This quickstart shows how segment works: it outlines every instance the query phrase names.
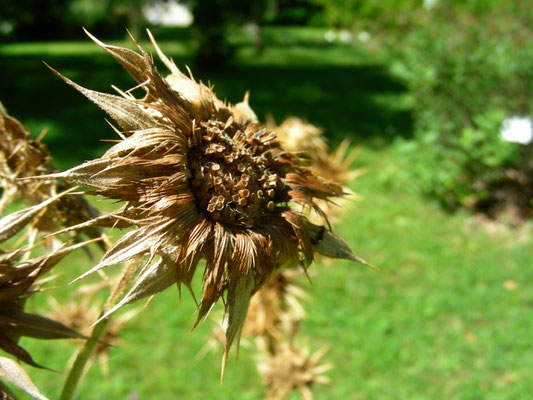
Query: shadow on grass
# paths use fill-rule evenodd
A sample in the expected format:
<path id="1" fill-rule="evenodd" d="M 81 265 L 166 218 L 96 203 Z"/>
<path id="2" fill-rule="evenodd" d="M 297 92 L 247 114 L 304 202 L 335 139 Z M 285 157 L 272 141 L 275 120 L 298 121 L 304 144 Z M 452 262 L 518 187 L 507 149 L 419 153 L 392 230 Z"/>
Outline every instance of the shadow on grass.
<path id="1" fill-rule="evenodd" d="M 214 84 L 217 95 L 234 103 L 240 101 L 246 90 L 251 90 L 251 105 L 261 119 L 268 113 L 272 114 L 278 122 L 289 115 L 296 115 L 326 129 L 326 133 L 334 142 L 348 136 L 356 143 L 369 141 L 377 138 L 389 140 L 396 135 L 408 136 L 412 129 L 412 121 L 409 111 L 396 107 L 395 102 L 405 93 L 405 89 L 386 75 L 380 66 L 281 66 L 277 65 L 245 66 L 239 65 L 220 70 L 198 73 L 195 78 Z M 43 60 L 69 78 L 90 89 L 108 92 L 112 92 L 111 83 L 123 89 L 134 86 L 132 80 L 111 57 L 104 53 L 102 55 L 80 56 L 33 55 L 3 57 L 0 61 L 0 99 L 11 114 L 22 120 L 36 136 L 42 128 L 50 128 L 45 140 L 61 168 L 67 167 L 100 154 L 109 145 L 100 141 L 118 139 L 103 119 L 107 116 L 101 110 L 59 79 L 43 64 Z M 177 58 L 176 65 L 192 64 L 190 59 Z"/>

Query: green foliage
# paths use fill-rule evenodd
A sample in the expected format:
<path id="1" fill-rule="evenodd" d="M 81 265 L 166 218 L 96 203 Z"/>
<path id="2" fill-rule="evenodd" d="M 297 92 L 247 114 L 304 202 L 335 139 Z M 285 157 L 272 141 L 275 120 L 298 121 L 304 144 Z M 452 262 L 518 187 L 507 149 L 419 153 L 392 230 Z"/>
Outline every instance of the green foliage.
<path id="1" fill-rule="evenodd" d="M 352 28 L 356 26 L 365 25 L 384 18 L 389 19 L 393 23 L 394 17 L 399 12 L 409 11 L 416 6 L 418 2 L 411 0 L 384 0 L 380 1 L 366 0 L 310 0 L 315 4 L 321 8 L 321 13 L 316 15 L 316 20 L 318 23 L 337 28 Z"/>
<path id="2" fill-rule="evenodd" d="M 409 172 L 425 191 L 435 196 L 448 206 L 490 206 L 496 202 L 493 190 L 505 183 L 509 169 L 520 170 L 525 167 L 523 145 L 504 142 L 500 137 L 499 130 L 504 119 L 516 115 L 526 115 L 532 113 L 530 95 L 533 88 L 533 44 L 529 39 L 533 34 L 533 14 L 525 9 L 506 7 L 495 9 L 480 8 L 479 2 L 472 1 L 460 6 L 438 6 L 431 10 L 420 9 L 406 20 L 403 33 L 387 31 L 381 32 L 392 74 L 406 84 L 411 93 L 415 119 L 415 144 L 410 146 L 413 163 Z"/>
<path id="3" fill-rule="evenodd" d="M 447 207 L 465 206 L 470 207 L 491 207 L 494 202 L 492 190 L 492 185 L 507 180 L 507 170 L 516 167 L 517 161 L 521 159 L 520 145 L 507 142 L 501 139 L 499 132 L 504 114 L 501 110 L 494 109 L 474 116 L 472 123 L 462 128 L 457 134 L 453 134 L 443 137 L 438 130 L 428 131 L 419 134 L 417 141 L 405 142 L 396 147 L 398 151 L 408 163 L 403 164 L 405 168 L 400 175 L 400 180 L 404 181 L 413 179 L 428 193 L 439 199 Z"/>

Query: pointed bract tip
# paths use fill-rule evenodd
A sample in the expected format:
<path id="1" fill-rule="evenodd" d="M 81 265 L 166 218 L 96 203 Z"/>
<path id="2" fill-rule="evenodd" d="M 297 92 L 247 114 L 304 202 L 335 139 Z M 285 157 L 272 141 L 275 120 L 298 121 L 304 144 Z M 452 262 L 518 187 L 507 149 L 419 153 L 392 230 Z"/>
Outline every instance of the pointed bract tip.
<path id="1" fill-rule="evenodd" d="M 331 258 L 351 260 L 379 271 L 380 269 L 367 262 L 352 251 L 340 236 L 323 226 L 311 225 L 311 233 L 314 243 L 313 247 L 316 252 L 320 254 Z"/>
<path id="2" fill-rule="evenodd" d="M 222 387 L 226 368 L 228 352 L 228 348 L 225 346 L 224 345 L 224 350 L 222 358 L 221 368 L 220 383 L 220 387 Z"/>
<path id="3" fill-rule="evenodd" d="M 82 27 L 83 30 L 86 35 L 92 40 L 96 43 L 101 46 L 105 46 L 105 44 L 99 40 L 94 36 L 84 27 Z"/>

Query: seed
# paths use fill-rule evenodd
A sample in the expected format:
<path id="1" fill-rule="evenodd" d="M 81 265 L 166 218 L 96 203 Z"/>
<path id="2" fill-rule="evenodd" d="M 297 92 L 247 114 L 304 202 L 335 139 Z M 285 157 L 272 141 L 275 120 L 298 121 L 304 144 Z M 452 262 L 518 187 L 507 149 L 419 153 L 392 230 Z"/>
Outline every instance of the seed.
<path id="1" fill-rule="evenodd" d="M 267 204 L 267 207 L 269 211 L 273 211 L 275 206 L 274 202 L 273 201 L 269 201 Z"/>
<path id="2" fill-rule="evenodd" d="M 214 163 L 211 165 L 211 169 L 214 171 L 219 171 L 220 169 L 220 165 L 216 163 Z"/>

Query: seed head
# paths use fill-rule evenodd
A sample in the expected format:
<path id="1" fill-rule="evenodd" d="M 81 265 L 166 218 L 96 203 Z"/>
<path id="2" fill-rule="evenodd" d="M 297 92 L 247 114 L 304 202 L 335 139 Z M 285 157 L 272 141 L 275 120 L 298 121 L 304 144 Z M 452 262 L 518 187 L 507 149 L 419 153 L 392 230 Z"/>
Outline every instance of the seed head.
<path id="1" fill-rule="evenodd" d="M 328 233 L 330 229 L 311 224 L 306 217 L 290 208 L 290 204 L 298 203 L 324 215 L 314 200 L 343 195 L 340 186 L 326 181 L 301 165 L 300 159 L 282 148 L 275 134 L 258 125 L 246 99 L 240 105 L 232 106 L 219 100 L 209 88 L 182 73 L 160 50 L 155 42 L 156 50 L 171 73 L 166 79 L 159 75 L 150 56 L 138 45 L 138 53 L 128 49 L 106 45 L 93 38 L 100 46 L 117 59 L 147 93 L 140 100 L 127 93 L 117 96 L 85 89 L 59 74 L 64 80 L 102 108 L 122 127 L 121 141 L 112 147 L 101 157 L 54 176 L 96 189 L 95 194 L 122 201 L 122 208 L 96 220 L 92 224 L 131 226 L 136 228 L 120 238 L 89 273 L 136 257 L 149 256 L 148 262 L 133 286 L 107 315 L 127 303 L 158 292 L 175 283 L 189 287 L 199 261 L 203 259 L 206 264 L 197 322 L 206 316 L 218 299 L 224 295 L 228 322 L 224 359 L 234 338 L 239 336 L 251 296 L 280 268 L 299 264 L 306 268 L 312 261 L 314 252 L 324 250 L 334 255 L 355 260 L 355 256 L 338 236 Z"/>

